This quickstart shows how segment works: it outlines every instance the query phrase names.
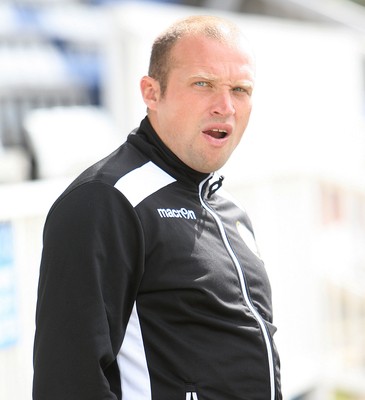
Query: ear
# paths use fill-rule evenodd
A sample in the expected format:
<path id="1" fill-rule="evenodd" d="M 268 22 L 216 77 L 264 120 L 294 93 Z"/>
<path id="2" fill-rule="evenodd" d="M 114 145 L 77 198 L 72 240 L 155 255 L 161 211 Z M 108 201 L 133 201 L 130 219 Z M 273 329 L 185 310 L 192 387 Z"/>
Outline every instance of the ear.
<path id="1" fill-rule="evenodd" d="M 151 110 L 155 110 L 158 102 L 160 98 L 160 86 L 158 81 L 153 78 L 148 76 L 144 76 L 141 80 L 140 85 L 140 87 L 143 99 L 147 107 Z"/>

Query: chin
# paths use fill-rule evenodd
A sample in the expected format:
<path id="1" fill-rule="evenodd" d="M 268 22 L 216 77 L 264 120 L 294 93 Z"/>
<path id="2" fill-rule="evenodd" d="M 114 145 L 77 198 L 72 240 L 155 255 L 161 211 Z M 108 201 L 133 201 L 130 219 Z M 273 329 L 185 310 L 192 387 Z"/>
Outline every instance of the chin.
<path id="1" fill-rule="evenodd" d="M 209 167 L 210 166 L 203 166 L 202 168 L 196 169 L 198 172 L 207 173 L 211 173 L 219 170 L 219 169 L 223 167 L 224 163 L 220 163 L 222 164 L 216 164 Z"/>

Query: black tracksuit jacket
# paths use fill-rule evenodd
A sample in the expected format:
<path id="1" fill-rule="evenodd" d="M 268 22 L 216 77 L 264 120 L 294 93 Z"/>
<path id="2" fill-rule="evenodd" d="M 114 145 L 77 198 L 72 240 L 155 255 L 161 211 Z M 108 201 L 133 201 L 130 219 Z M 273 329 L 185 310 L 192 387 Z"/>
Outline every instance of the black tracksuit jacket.
<path id="1" fill-rule="evenodd" d="M 165 147 L 145 117 L 138 129 L 130 134 L 126 142 L 116 151 L 81 174 L 56 201 L 48 214 L 44 230 L 44 242 L 39 281 L 34 352 L 34 373 L 33 400 L 281 400 L 279 362 L 273 339 L 272 311 L 270 286 L 263 262 L 256 254 L 251 224 L 246 214 L 224 191 L 216 174 L 203 174 L 190 169 Z"/>

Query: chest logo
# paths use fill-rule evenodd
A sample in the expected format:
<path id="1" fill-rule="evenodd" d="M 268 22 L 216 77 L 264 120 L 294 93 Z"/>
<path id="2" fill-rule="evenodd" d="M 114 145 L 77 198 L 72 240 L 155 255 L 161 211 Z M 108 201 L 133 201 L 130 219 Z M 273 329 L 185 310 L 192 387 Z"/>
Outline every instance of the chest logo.
<path id="1" fill-rule="evenodd" d="M 187 208 L 174 209 L 166 208 L 158 208 L 157 211 L 160 217 L 163 218 L 175 218 L 190 219 L 195 220 L 197 219 L 195 214 L 194 211 L 186 209 Z"/>

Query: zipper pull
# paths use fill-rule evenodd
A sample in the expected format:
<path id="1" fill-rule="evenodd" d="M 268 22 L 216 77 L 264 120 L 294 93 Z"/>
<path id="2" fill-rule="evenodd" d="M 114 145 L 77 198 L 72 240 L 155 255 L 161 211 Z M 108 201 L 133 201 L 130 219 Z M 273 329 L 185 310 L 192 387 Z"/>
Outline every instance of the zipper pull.
<path id="1" fill-rule="evenodd" d="M 197 393 L 195 392 L 187 392 L 186 395 L 186 400 L 198 400 Z"/>
<path id="2" fill-rule="evenodd" d="M 224 176 L 220 175 L 218 180 L 214 182 L 209 186 L 208 195 L 207 194 L 208 200 L 222 185 L 222 181 L 223 183 Z"/>

